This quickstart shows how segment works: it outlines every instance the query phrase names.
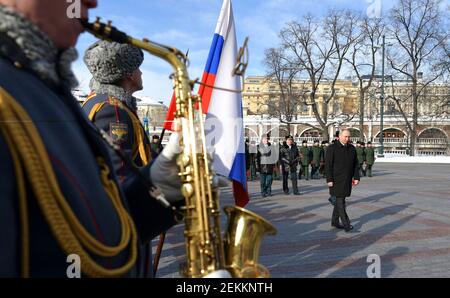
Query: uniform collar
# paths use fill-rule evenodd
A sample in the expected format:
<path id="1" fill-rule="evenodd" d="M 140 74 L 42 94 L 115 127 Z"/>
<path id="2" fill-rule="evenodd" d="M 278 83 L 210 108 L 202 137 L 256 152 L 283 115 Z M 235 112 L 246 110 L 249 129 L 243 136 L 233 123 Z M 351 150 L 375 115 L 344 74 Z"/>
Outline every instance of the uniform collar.
<path id="1" fill-rule="evenodd" d="M 77 59 L 77 51 L 73 48 L 65 50 L 58 50 L 54 44 L 47 35 L 42 32 L 39 28 L 27 19 L 19 14 L 9 7 L 0 5 L 0 34 L 6 36 L 0 40 L 0 53 L 13 63 L 17 67 L 23 66 L 35 73 L 40 79 L 53 86 L 58 87 L 63 87 L 70 89 L 76 87 L 78 83 L 71 69 L 71 63 Z M 26 65 L 18 65 L 18 64 L 26 63 Z M 17 50 L 11 51 L 12 47 Z M 10 44 L 7 46 L 3 44 Z"/>
<path id="2" fill-rule="evenodd" d="M 124 103 L 130 109 L 135 112 L 137 111 L 137 99 L 127 92 L 126 93 L 125 89 L 119 86 L 111 84 L 103 84 L 99 82 L 92 78 L 90 84 L 90 89 L 94 92 L 98 94 L 104 94 L 117 99 Z"/>

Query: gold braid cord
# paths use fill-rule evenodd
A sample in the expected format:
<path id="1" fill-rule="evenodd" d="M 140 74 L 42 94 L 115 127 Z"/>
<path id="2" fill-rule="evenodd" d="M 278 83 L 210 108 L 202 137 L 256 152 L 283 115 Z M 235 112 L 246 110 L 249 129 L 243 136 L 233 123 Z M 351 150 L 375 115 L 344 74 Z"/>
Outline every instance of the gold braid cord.
<path id="1" fill-rule="evenodd" d="M 63 195 L 59 186 L 48 155 L 38 131 L 27 113 L 4 89 L 0 88 L 0 132 L 6 142 L 12 156 L 17 181 L 22 237 L 22 275 L 27 278 L 29 274 L 29 241 L 28 220 L 26 200 L 25 175 L 28 180 L 40 208 L 52 232 L 63 251 L 67 254 L 76 254 L 80 256 L 82 272 L 91 277 L 119 277 L 127 273 L 135 264 L 137 257 L 137 233 L 133 221 L 122 203 L 116 183 L 109 178 L 109 169 L 105 162 L 102 158 L 96 158 L 100 168 L 103 186 L 117 213 L 121 224 L 121 240 L 117 246 L 108 246 L 95 239 L 82 225 L 70 207 Z M 129 259 L 123 266 L 113 269 L 105 268 L 92 259 L 91 254 L 101 257 L 115 257 L 128 247 L 130 248 Z"/>
<path id="2" fill-rule="evenodd" d="M 132 161 L 134 166 L 138 167 L 134 162 L 138 154 L 144 166 L 152 162 L 152 157 L 150 153 L 150 148 L 145 142 L 145 132 L 140 122 L 140 121 L 132 111 L 118 99 L 111 97 L 108 98 L 108 103 L 112 105 L 117 105 L 121 109 L 125 111 L 131 119 L 134 133 L 134 141 Z M 94 105 L 88 115 L 89 120 L 93 121 L 96 115 L 104 106 L 106 102 L 102 102 Z M 93 92 L 81 106 L 85 106 L 90 100 L 97 95 Z"/>

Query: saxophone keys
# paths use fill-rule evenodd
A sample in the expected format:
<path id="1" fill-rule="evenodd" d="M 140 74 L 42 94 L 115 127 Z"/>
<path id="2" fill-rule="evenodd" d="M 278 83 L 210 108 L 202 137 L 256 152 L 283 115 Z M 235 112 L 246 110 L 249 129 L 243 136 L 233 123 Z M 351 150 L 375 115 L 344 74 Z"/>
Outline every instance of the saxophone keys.
<path id="1" fill-rule="evenodd" d="M 193 188 L 192 184 L 188 183 L 184 184 L 183 185 L 181 191 L 184 197 L 187 198 L 191 197 L 192 196 L 194 192 L 194 188 Z"/>

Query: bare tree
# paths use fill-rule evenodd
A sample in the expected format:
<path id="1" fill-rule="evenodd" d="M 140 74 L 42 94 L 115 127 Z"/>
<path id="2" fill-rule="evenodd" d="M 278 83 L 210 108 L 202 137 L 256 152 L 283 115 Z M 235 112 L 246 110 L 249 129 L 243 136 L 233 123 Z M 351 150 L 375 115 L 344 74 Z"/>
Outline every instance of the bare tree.
<path id="1" fill-rule="evenodd" d="M 432 85 L 431 84 L 421 89 L 420 95 L 418 99 L 418 115 L 429 123 L 434 122 L 438 124 L 450 116 L 450 106 L 448 103 L 450 95 L 450 89 L 447 84 L 436 84 Z M 386 113 L 393 117 L 397 117 L 405 122 L 409 133 L 413 130 L 413 124 L 411 114 L 411 102 L 412 92 L 411 83 L 402 83 L 395 85 L 392 76 L 388 76 L 391 92 L 392 93 L 386 96 Z"/>
<path id="2" fill-rule="evenodd" d="M 298 89 L 298 77 L 299 69 L 292 67 L 289 63 L 283 50 L 281 49 L 270 48 L 265 51 L 265 56 L 264 63 L 268 71 L 266 77 L 266 79 L 271 87 L 273 83 L 273 88 L 269 88 L 269 97 L 266 103 L 259 108 L 262 109 L 272 118 L 277 118 L 282 123 L 287 124 L 287 128 L 289 135 L 291 132 L 291 124 L 298 123 L 294 121 L 297 117 L 299 107 L 305 102 L 303 88 Z"/>
<path id="3" fill-rule="evenodd" d="M 370 96 L 368 96 L 368 90 L 371 88 L 375 78 L 376 78 L 375 73 L 377 64 L 376 62 L 376 58 L 380 42 L 384 31 L 384 26 L 381 19 L 369 18 L 365 18 L 359 21 L 357 38 L 353 44 L 350 53 L 350 57 L 345 59 L 351 66 L 358 82 L 359 104 L 359 120 L 360 140 L 364 142 L 364 133 L 363 135 L 366 101 L 370 101 Z"/>
<path id="4" fill-rule="evenodd" d="M 308 126 L 312 128 L 317 128 L 313 125 L 306 122 L 298 121 L 299 108 L 305 107 L 309 90 L 308 82 L 299 79 L 300 69 L 292 66 L 288 59 L 284 50 L 279 48 L 278 49 L 270 48 L 265 51 L 265 56 L 264 63 L 267 69 L 266 80 L 269 85 L 269 97 L 265 104 L 260 106 L 261 112 L 266 113 L 272 118 L 277 118 L 280 122 L 287 125 L 288 133 L 291 134 L 291 125 L 296 124 L 300 124 Z"/>
<path id="5" fill-rule="evenodd" d="M 336 83 L 341 73 L 344 60 L 351 46 L 355 39 L 354 34 L 356 19 L 354 15 L 349 12 L 330 11 L 326 17 L 319 22 L 314 21 L 314 19 L 311 15 L 307 15 L 302 18 L 300 22 L 290 22 L 285 26 L 280 33 L 283 48 L 287 51 L 287 56 L 291 66 L 307 77 L 309 81 L 310 89 L 309 95 L 305 104 L 310 106 L 319 126 L 315 128 L 322 132 L 325 139 L 329 139 L 328 128 L 336 123 L 331 121 L 331 118 L 335 119 L 339 116 L 344 116 L 342 122 L 348 121 L 354 117 L 342 113 L 339 115 L 331 115 L 328 110 L 330 102 L 335 99 L 336 91 Z M 318 106 L 319 102 L 317 94 L 321 83 L 327 79 L 327 75 L 331 77 L 330 94 L 323 98 L 321 112 Z"/>
<path id="6" fill-rule="evenodd" d="M 439 65 L 439 61 L 442 56 L 443 45 L 448 41 L 448 33 L 442 27 L 442 17 L 440 9 L 441 0 L 399 0 L 397 5 L 391 10 L 390 17 L 391 22 L 389 28 L 389 33 L 394 41 L 395 50 L 388 52 L 387 58 L 390 66 L 396 74 L 396 77 L 402 77 L 411 82 L 411 89 L 407 95 L 393 96 L 396 102 L 398 107 L 405 115 L 404 119 L 409 131 L 411 155 L 415 155 L 417 135 L 417 128 L 419 113 L 419 99 L 425 88 L 442 76 L 443 71 L 443 67 Z"/>

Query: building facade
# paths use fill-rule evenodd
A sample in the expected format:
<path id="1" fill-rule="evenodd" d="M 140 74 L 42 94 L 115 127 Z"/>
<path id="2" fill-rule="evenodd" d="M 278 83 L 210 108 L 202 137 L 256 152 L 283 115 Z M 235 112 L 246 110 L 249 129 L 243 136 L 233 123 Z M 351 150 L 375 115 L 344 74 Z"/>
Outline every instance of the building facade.
<path id="1" fill-rule="evenodd" d="M 267 101 L 281 93 L 276 83 L 268 81 L 263 77 L 247 77 L 245 83 L 245 87 L 243 95 L 244 121 L 246 129 L 246 136 L 252 140 L 259 141 L 261 136 L 268 133 L 274 138 L 282 138 L 288 134 L 295 136 L 298 142 L 306 139 L 310 144 L 315 140 L 323 141 L 321 130 L 314 129 L 310 125 L 320 127 L 310 105 L 298 104 L 295 118 L 292 122 L 300 124 L 291 124 L 290 129 L 276 117 L 271 116 L 267 109 Z M 330 115 L 340 115 L 345 114 L 354 117 L 349 121 L 341 122 L 342 118 L 328 119 L 329 123 L 337 121 L 337 124 L 330 126 L 328 132 L 331 137 L 340 129 L 349 128 L 352 132 L 352 140 L 357 142 L 361 137 L 365 141 L 372 141 L 375 146 L 379 146 L 381 116 L 380 111 L 380 82 L 376 80 L 365 95 L 364 109 L 365 113 L 363 131 L 360 131 L 359 122 L 359 90 L 358 85 L 350 79 L 337 81 L 336 86 L 336 95 L 327 108 Z M 423 91 L 418 100 L 418 109 L 419 115 L 416 130 L 417 135 L 416 154 L 421 155 L 449 155 L 450 117 L 449 95 L 450 86 L 436 83 L 428 85 Z M 386 82 L 383 129 L 384 133 L 384 145 L 386 153 L 403 154 L 409 154 L 409 143 L 408 128 L 405 117 L 411 122 L 412 108 L 411 100 L 406 100 L 411 94 L 411 82 L 405 81 Z M 320 84 L 316 97 L 317 106 L 320 114 L 322 113 L 323 101 L 331 92 L 331 82 L 324 81 Z M 297 80 L 293 86 L 300 92 L 308 92 L 310 86 L 307 80 Z M 392 97 L 394 96 L 402 103 L 399 109 Z"/>

